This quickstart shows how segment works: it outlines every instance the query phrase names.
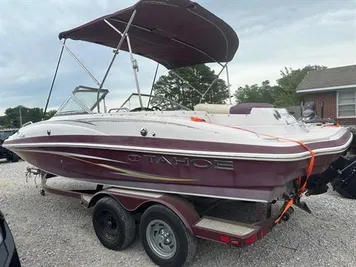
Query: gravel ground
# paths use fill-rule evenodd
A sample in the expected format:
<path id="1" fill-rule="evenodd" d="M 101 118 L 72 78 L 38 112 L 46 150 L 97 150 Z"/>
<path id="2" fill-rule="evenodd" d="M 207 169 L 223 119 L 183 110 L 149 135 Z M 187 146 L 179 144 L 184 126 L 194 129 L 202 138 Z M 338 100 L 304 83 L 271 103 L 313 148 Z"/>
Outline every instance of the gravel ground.
<path id="1" fill-rule="evenodd" d="M 29 164 L 25 162 L 7 163 L 0 161 L 0 208 L 3 212 L 12 230 L 22 263 L 24 267 L 81 266 L 91 267 L 102 266 L 155 266 L 146 255 L 138 239 L 129 249 L 120 252 L 108 250 L 101 245 L 95 235 L 91 222 L 91 216 L 92 210 L 86 210 L 80 205 L 79 201 L 54 195 L 41 196 L 32 179 L 27 184 L 24 175 L 25 167 Z M 277 226 L 263 239 L 248 247 L 241 249 L 206 241 L 200 240 L 196 257 L 192 266 L 214 267 L 219 266 L 255 266 L 356 266 L 356 239 L 353 235 L 356 231 L 356 204 L 355 200 L 344 199 L 335 192 L 330 191 L 324 195 L 311 197 L 305 199 L 314 214 L 310 215 L 296 208 L 290 220 Z M 67 186 L 72 183 L 62 178 L 55 178 L 55 184 Z"/>

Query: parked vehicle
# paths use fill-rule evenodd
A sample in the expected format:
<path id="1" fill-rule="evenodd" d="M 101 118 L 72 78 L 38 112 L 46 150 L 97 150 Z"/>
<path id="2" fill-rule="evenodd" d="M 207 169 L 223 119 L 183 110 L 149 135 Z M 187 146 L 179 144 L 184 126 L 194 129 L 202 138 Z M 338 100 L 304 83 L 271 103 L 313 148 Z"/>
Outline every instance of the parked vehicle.
<path id="1" fill-rule="evenodd" d="M 21 267 L 21 265 L 15 244 L 12 234 L 8 225 L 2 212 L 0 210 L 0 267 Z"/>
<path id="2" fill-rule="evenodd" d="M 18 155 L 14 152 L 9 150 L 4 147 L 3 146 L 3 142 L 9 137 L 18 131 L 18 129 L 15 129 L 11 128 L 13 129 L 0 129 L 0 160 L 1 158 L 5 158 L 8 160 L 6 161 L 16 162 L 20 159 Z"/>

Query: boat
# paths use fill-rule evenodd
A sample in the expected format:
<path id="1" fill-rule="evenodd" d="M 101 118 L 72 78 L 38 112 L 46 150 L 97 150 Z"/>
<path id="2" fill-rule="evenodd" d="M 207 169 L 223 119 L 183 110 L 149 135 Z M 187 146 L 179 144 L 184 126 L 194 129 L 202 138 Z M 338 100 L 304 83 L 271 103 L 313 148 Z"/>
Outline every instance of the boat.
<path id="1" fill-rule="evenodd" d="M 131 7 L 97 19 L 58 35 L 62 43 L 60 56 L 50 92 L 52 92 L 63 50 L 65 48 L 96 83 L 99 87 L 77 86 L 51 119 L 25 125 L 15 134 L 5 141 L 3 145 L 37 168 L 51 174 L 106 185 L 129 189 L 176 194 L 180 195 L 270 203 L 277 200 L 288 199 L 291 194 L 305 192 L 310 179 L 322 173 L 346 151 L 352 140 L 352 133 L 345 127 L 308 124 L 297 120 L 285 109 L 259 103 L 226 104 L 222 105 L 201 103 L 191 110 L 175 102 L 153 94 L 142 94 L 137 76 L 138 67 L 135 55 L 145 56 L 170 70 L 199 64 L 218 63 L 224 71 L 234 57 L 239 45 L 238 36 L 228 24 L 198 4 L 187 0 L 141 0 Z M 123 104 L 107 111 L 105 103 L 109 90 L 103 87 L 116 55 L 121 51 L 126 51 L 130 56 L 137 89 Z M 114 49 L 114 55 L 102 81 L 98 82 L 69 49 L 66 42 L 70 39 L 98 44 Z"/>

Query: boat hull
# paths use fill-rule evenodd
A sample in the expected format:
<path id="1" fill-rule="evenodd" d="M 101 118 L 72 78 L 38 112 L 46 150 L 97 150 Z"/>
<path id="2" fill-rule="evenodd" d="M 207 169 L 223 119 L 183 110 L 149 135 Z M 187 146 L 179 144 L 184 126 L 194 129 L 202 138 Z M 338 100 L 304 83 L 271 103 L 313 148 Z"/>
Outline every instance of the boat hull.
<path id="1" fill-rule="evenodd" d="M 14 135 L 4 142 L 4 146 L 16 153 L 35 167 L 56 175 L 98 183 L 154 191 L 161 191 L 182 194 L 255 201 L 270 202 L 292 192 L 295 180 L 304 175 L 314 153 L 313 173 L 321 173 L 346 150 L 352 139 L 352 134 L 346 129 L 341 127 L 337 128 L 307 127 L 292 120 L 288 114 L 275 117 L 273 109 L 266 109 L 262 112 L 258 109 L 247 115 L 232 115 L 226 116 L 197 114 L 208 122 L 196 122 L 190 118 L 197 112 L 167 112 L 147 114 L 143 112 L 127 112 L 112 114 L 98 114 L 59 116 L 23 127 Z M 246 124 L 245 128 L 232 126 Z M 279 138 L 274 133 L 280 133 Z"/>
<path id="2" fill-rule="evenodd" d="M 100 144 L 93 145 L 93 140 L 89 140 L 86 146 L 79 142 L 89 138 L 81 136 L 71 138 L 49 137 L 38 138 L 37 141 L 24 139 L 11 148 L 25 160 L 38 168 L 50 173 L 70 178 L 84 180 L 90 182 L 151 191 L 157 191 L 181 194 L 262 202 L 268 202 L 281 197 L 284 193 L 293 190 L 293 181 L 299 177 L 305 175 L 305 170 L 308 166 L 310 159 L 304 159 L 293 161 L 271 161 L 239 159 L 214 156 L 200 156 L 198 152 L 193 156 L 170 153 L 154 153 L 113 149 L 118 144 L 110 143 L 111 148 L 99 148 Z M 319 173 L 325 170 L 340 155 L 336 153 L 316 157 L 312 173 Z M 29 140 L 32 146 L 25 146 L 28 142 Z M 56 141 L 56 146 L 52 146 L 53 141 Z M 111 137 L 111 140 L 120 138 Z"/>

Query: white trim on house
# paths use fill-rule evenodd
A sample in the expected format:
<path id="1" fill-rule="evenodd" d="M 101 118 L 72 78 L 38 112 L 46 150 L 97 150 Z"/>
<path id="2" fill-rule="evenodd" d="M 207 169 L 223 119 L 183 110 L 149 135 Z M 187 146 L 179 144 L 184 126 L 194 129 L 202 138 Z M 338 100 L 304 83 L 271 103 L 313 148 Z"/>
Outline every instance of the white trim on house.
<path id="1" fill-rule="evenodd" d="M 342 119 L 352 118 L 356 118 L 356 103 L 354 103 L 355 107 L 355 115 L 353 116 L 339 116 L 339 95 L 340 91 L 337 91 L 336 94 L 336 117 Z M 355 102 L 356 100 L 356 90 L 354 91 L 355 95 Z M 351 105 L 353 104 L 348 104 Z M 347 91 L 349 91 L 348 89 Z M 346 103 L 345 105 L 347 105 Z"/>
<path id="2" fill-rule="evenodd" d="M 337 86 L 327 87 L 317 88 L 307 89 L 297 90 L 297 93 L 315 92 L 331 91 L 336 90 L 349 89 L 356 88 L 356 84 L 351 84 L 353 85 L 347 85 Z"/>

